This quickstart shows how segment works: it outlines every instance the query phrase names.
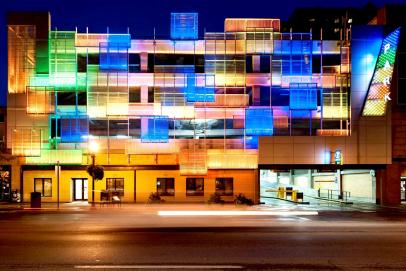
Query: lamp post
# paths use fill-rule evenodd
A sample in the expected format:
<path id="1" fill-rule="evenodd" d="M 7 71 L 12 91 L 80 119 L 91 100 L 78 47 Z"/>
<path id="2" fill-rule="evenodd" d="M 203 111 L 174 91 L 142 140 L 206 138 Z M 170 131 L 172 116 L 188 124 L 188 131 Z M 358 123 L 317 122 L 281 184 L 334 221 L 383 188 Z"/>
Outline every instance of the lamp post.
<path id="1" fill-rule="evenodd" d="M 98 146 L 97 142 L 93 141 L 92 140 L 89 144 L 89 151 L 91 155 L 92 161 L 92 166 L 94 169 L 95 163 L 95 155 L 98 150 Z M 94 208 L 95 204 L 95 183 L 94 174 L 92 174 L 92 205 Z"/>

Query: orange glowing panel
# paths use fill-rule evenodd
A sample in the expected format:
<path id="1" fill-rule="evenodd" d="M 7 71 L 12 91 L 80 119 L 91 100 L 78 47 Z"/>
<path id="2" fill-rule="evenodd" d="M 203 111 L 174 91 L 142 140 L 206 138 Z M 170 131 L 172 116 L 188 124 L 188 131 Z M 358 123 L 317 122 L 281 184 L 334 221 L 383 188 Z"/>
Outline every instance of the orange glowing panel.
<path id="1" fill-rule="evenodd" d="M 194 104 L 198 107 L 221 107 L 223 106 L 228 107 L 237 106 L 235 107 L 242 106 L 247 106 L 249 102 L 249 95 L 247 94 L 216 94 L 215 97 L 215 101 L 213 102 L 207 102 L 205 103 L 201 102 L 197 102 Z"/>
<path id="2" fill-rule="evenodd" d="M 55 111 L 55 93 L 52 91 L 48 91 L 51 90 L 44 87 L 31 87 L 27 88 L 27 113 L 30 114 L 47 114 L 54 113 Z"/>
<path id="3" fill-rule="evenodd" d="M 341 129 L 317 129 L 317 136 L 349 136 L 349 130 Z"/>
<path id="4" fill-rule="evenodd" d="M 181 150 L 179 154 L 179 166 L 180 174 L 183 175 L 203 175 L 207 174 L 207 151 L 204 149 L 184 149 L 186 150 Z"/>
<path id="5" fill-rule="evenodd" d="M 225 31 L 228 32 L 244 32 L 248 30 L 246 29 L 253 28 L 269 28 L 276 32 L 280 32 L 280 19 L 266 19 L 244 18 L 227 18 L 225 21 Z"/>
<path id="6" fill-rule="evenodd" d="M 209 169 L 256 169 L 258 166 L 258 154 L 257 150 L 232 149 L 208 149 L 207 152 L 207 165 Z"/>
<path id="7" fill-rule="evenodd" d="M 11 144 L 12 148 L 12 155 L 19 156 L 41 156 L 41 130 L 32 128 L 15 128 L 12 132 Z"/>

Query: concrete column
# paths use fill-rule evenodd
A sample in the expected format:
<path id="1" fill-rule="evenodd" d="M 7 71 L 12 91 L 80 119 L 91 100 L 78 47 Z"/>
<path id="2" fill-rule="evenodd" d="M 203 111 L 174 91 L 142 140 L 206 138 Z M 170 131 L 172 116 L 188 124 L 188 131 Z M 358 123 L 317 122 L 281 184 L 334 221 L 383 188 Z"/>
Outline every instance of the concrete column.
<path id="1" fill-rule="evenodd" d="M 377 203 L 383 205 L 396 205 L 400 204 L 400 185 L 401 167 L 399 162 L 393 162 L 393 164 L 387 165 L 385 169 L 381 169 L 377 170 L 376 181 L 376 187 Z"/>

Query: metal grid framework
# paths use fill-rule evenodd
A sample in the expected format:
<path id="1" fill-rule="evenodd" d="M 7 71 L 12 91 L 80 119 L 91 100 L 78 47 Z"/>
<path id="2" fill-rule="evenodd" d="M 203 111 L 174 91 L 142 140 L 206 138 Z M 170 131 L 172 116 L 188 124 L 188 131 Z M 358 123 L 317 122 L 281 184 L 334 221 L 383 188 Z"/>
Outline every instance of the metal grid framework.
<path id="1" fill-rule="evenodd" d="M 176 13 L 171 16 L 171 39 L 131 39 L 130 34 L 92 33 L 79 33 L 75 31 L 49 31 L 49 73 L 36 70 L 35 59 L 38 52 L 35 47 L 35 28 L 28 26 L 9 26 L 9 96 L 24 92 L 27 106 L 26 115 L 32 130 L 39 125 L 36 116 L 41 115 L 41 124 L 48 123 L 41 140 L 25 133 L 12 139 L 11 147 L 15 155 L 41 156 L 41 149 L 48 158 L 52 156 L 48 150 L 86 150 L 89 140 L 99 140 L 106 155 L 121 153 L 128 155 L 151 153 L 167 153 L 178 154 L 182 174 L 203 174 L 209 168 L 232 168 L 236 165 L 243 168 L 257 167 L 255 157 L 259 135 L 336 135 L 349 134 L 350 111 L 349 96 L 349 47 L 341 42 L 313 40 L 311 33 L 281 33 L 279 19 L 227 19 L 224 33 L 205 33 L 203 39 L 198 40 L 197 14 L 186 14 Z M 339 60 L 324 66 L 320 60 L 327 54 Z M 15 122 L 9 124 L 9 129 L 20 131 L 28 125 Z M 74 93 L 72 102 L 64 100 L 64 93 Z M 244 155 L 248 157 L 245 164 L 237 160 Z"/>

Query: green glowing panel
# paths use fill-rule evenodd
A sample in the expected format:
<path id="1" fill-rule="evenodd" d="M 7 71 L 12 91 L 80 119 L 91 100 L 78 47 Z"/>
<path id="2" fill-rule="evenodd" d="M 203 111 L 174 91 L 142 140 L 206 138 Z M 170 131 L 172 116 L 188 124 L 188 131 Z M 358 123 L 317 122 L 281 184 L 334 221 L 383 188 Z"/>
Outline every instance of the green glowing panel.
<path id="1" fill-rule="evenodd" d="M 49 83 L 57 90 L 62 91 L 83 90 L 83 84 L 78 83 L 77 68 L 77 62 L 75 42 L 75 32 L 67 31 L 50 31 L 50 76 Z"/>
<path id="2" fill-rule="evenodd" d="M 36 43 L 36 60 L 35 64 L 36 74 L 48 74 L 49 72 L 49 40 L 37 40 Z"/>

